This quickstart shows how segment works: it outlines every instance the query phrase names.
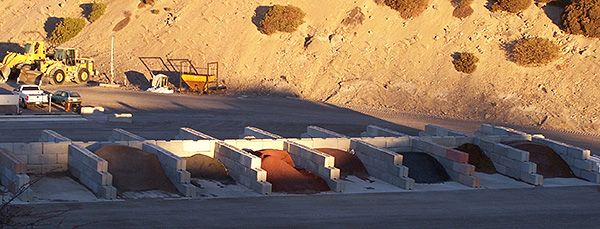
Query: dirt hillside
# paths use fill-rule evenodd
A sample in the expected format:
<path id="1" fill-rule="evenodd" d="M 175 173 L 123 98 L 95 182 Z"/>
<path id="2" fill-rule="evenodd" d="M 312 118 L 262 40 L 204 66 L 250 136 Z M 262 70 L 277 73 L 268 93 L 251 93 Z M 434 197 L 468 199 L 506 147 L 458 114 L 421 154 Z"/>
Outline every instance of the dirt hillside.
<path id="1" fill-rule="evenodd" d="M 475 0 L 473 4 L 474 14 L 464 19 L 452 17 L 453 7 L 450 0 L 431 0 L 428 7 L 420 16 L 407 20 L 400 18 L 396 12 L 371 0 L 345 0 L 315 1 L 209 0 L 157 0 L 157 5 L 138 8 L 138 0 L 103 0 L 108 6 L 106 14 L 97 21 L 87 25 L 78 36 L 62 46 L 80 47 L 83 55 L 96 58 L 101 72 L 109 73 L 110 36 L 115 38 L 115 72 L 117 81 L 139 85 L 150 76 L 137 57 L 142 56 L 155 56 L 193 59 L 195 65 L 200 66 L 210 61 L 218 61 L 220 65 L 220 77 L 232 92 L 254 92 L 298 96 L 305 99 L 333 103 L 388 108 L 407 112 L 523 124 L 600 133 L 600 88 L 598 50 L 600 40 L 565 34 L 557 25 L 562 9 L 555 7 L 534 5 L 519 14 L 489 12 L 487 0 Z M 0 8 L 4 13 L 0 21 L 0 52 L 19 49 L 19 45 L 28 40 L 47 39 L 59 17 L 82 17 L 82 7 L 92 0 L 30 0 L 26 1 L 0 1 Z M 524 36 L 539 36 L 548 38 L 561 46 L 563 50 L 561 58 L 543 67 L 522 67 L 509 60 L 505 47 L 515 40 Z M 267 36 L 258 32 L 256 16 L 262 14 L 268 6 L 287 3 L 300 7 L 306 14 L 305 22 L 294 34 L 283 33 Z M 478 69 L 472 74 L 458 73 L 452 66 L 452 54 L 463 51 L 474 52 L 479 58 Z M 340 22 L 357 6 L 366 16 L 364 23 L 353 26 L 345 26 Z M 127 25 L 118 31 L 113 31 L 120 22 Z M 160 10 L 154 15 L 150 10 Z"/>

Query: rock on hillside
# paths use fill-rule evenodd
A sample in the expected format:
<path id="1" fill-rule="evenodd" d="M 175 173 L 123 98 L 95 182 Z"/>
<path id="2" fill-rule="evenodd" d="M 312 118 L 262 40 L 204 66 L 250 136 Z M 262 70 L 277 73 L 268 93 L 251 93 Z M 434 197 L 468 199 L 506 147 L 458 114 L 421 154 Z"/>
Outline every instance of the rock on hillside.
<path id="1" fill-rule="evenodd" d="M 104 0 L 108 7 L 106 14 L 97 21 L 87 26 L 80 35 L 63 45 L 81 48 L 84 55 L 96 58 L 101 71 L 108 72 L 111 35 L 115 38 L 115 55 L 117 82 L 139 83 L 150 77 L 137 56 L 155 56 L 193 59 L 195 65 L 200 66 L 210 61 L 219 61 L 221 78 L 231 91 L 294 95 L 311 100 L 359 106 L 382 107 L 407 112 L 522 124 L 596 132 L 600 131 L 600 102 L 599 83 L 600 62 L 597 57 L 600 40 L 565 34 L 556 24 L 560 19 L 561 8 L 533 6 L 518 14 L 491 12 L 486 8 L 487 0 L 475 0 L 472 6 L 475 12 L 464 20 L 451 16 L 454 8 L 449 0 L 431 0 L 429 6 L 420 16 L 406 20 L 399 17 L 398 13 L 371 0 L 335 0 L 319 2 L 294 0 L 285 2 L 253 0 L 158 0 L 156 5 L 139 8 L 137 0 Z M 80 6 L 92 0 L 31 0 L 27 1 L 1 1 L 0 6 L 5 12 L 0 21 L 0 51 L 15 49 L 26 40 L 46 39 L 55 19 L 67 16 L 80 17 L 82 10 Z M 513 41 L 524 36 L 539 36 L 549 38 L 564 48 L 561 59 L 542 67 L 521 67 L 513 63 L 505 50 Z M 267 36 L 258 32 L 256 14 L 261 15 L 270 4 L 288 4 L 301 7 L 306 14 L 305 22 L 294 34 L 283 33 Z M 458 73 L 452 66 L 453 53 L 466 51 L 476 53 L 480 60 L 477 70 L 471 74 Z M 342 25 L 342 20 L 357 6 L 365 16 L 365 22 L 355 25 Z M 129 22 L 120 31 L 113 31 L 116 25 L 127 18 Z M 152 9 L 159 10 L 158 14 L 150 13 Z M 173 9 L 165 12 L 166 6 Z"/>

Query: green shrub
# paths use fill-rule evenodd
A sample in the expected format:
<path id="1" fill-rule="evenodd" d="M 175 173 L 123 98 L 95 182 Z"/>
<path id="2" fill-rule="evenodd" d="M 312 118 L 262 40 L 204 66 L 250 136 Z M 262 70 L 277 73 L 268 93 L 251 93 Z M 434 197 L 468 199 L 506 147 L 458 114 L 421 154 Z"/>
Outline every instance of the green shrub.
<path id="1" fill-rule="evenodd" d="M 600 0 L 573 0 L 573 2 L 566 7 L 564 12 L 562 16 L 562 23 L 564 28 L 566 32 L 573 34 L 583 35 L 589 37 L 593 37 L 600 38 Z"/>
<path id="2" fill-rule="evenodd" d="M 476 69 L 476 64 L 479 60 L 473 53 L 465 52 L 461 53 L 459 53 L 457 58 L 453 61 L 454 66 L 456 70 L 461 72 L 468 73 L 473 73 Z"/>
<path id="3" fill-rule="evenodd" d="M 546 38 L 540 38 L 536 37 L 534 38 L 523 38 L 517 41 L 513 47 L 512 52 L 513 58 L 516 63 L 520 65 L 529 67 L 534 66 L 539 66 L 544 65 L 551 62 L 555 60 L 559 57 L 560 47 L 552 42 Z"/>
<path id="4" fill-rule="evenodd" d="M 505 11 L 512 13 L 518 13 L 526 9 L 533 4 L 533 0 L 497 0 L 492 6 L 492 11 L 496 11 L 500 10 Z"/>
<path id="5" fill-rule="evenodd" d="M 299 8 L 294 6 L 288 5 L 289 6 L 274 5 L 267 11 L 264 17 L 260 22 L 260 31 L 265 34 L 270 35 L 278 31 L 290 33 L 296 31 L 299 26 L 304 23 L 304 19 L 305 13 Z"/>
<path id="6" fill-rule="evenodd" d="M 94 3 L 92 6 L 92 10 L 89 15 L 88 18 L 88 20 L 89 22 L 93 22 L 99 19 L 105 12 L 107 7 L 106 4 L 102 3 Z"/>
<path id="7" fill-rule="evenodd" d="M 49 42 L 53 44 L 58 44 L 63 43 L 71 39 L 77 35 L 84 28 L 86 23 L 84 19 L 79 19 L 67 17 L 62 20 L 62 21 L 58 23 L 51 36 Z"/>
<path id="8" fill-rule="evenodd" d="M 429 3 L 429 0 L 384 0 L 384 4 L 395 10 L 399 12 L 401 17 L 405 19 L 415 17 L 422 13 L 427 7 Z"/>

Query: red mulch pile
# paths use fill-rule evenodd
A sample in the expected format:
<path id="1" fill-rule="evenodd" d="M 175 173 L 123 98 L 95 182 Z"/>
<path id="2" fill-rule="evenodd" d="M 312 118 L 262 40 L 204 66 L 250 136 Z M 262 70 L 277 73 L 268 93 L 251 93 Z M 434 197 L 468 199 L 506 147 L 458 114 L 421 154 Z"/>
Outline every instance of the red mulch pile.
<path id="1" fill-rule="evenodd" d="M 120 145 L 110 145 L 98 149 L 95 154 L 108 161 L 108 172 L 113 175 L 113 184 L 119 193 L 133 191 L 159 190 L 174 193 L 178 193 L 175 187 L 167 177 L 164 172 L 162 167 L 156 155 L 144 151 L 139 149 Z"/>
<path id="2" fill-rule="evenodd" d="M 469 156 L 468 160 L 468 164 L 475 165 L 475 171 L 490 174 L 498 173 L 497 172 L 494 165 L 490 159 L 480 148 L 479 146 L 470 143 L 466 143 L 454 149 L 459 150 L 468 154 Z"/>
<path id="3" fill-rule="evenodd" d="M 544 178 L 563 177 L 567 178 L 576 177 L 566 162 L 555 152 L 549 147 L 538 143 L 526 141 L 513 141 L 509 142 L 503 142 L 503 144 L 522 150 L 530 152 L 529 161 L 533 162 L 537 164 L 537 174 L 543 175 Z"/>
<path id="4" fill-rule="evenodd" d="M 329 191 L 330 189 L 324 179 L 304 169 L 297 170 L 299 169 L 294 168 L 294 164 L 289 155 L 286 151 L 280 150 L 267 149 L 267 150 L 254 151 L 262 154 L 260 156 L 262 159 L 261 168 L 267 171 L 267 181 L 271 183 L 273 192 L 312 194 L 324 191 Z"/>
<path id="5" fill-rule="evenodd" d="M 183 157 L 186 161 L 186 170 L 191 173 L 191 178 L 198 178 L 218 181 L 224 184 L 235 184 L 235 182 L 229 175 L 225 166 L 218 160 L 202 154 L 197 154 L 190 157 Z"/>
<path id="6" fill-rule="evenodd" d="M 340 175 L 342 179 L 350 175 L 353 175 L 363 180 L 368 180 L 369 175 L 366 169 L 363 164 L 357 156 L 348 152 L 342 150 L 330 148 L 316 148 L 315 150 L 325 153 L 334 157 L 335 161 L 334 166 L 340 170 Z"/>

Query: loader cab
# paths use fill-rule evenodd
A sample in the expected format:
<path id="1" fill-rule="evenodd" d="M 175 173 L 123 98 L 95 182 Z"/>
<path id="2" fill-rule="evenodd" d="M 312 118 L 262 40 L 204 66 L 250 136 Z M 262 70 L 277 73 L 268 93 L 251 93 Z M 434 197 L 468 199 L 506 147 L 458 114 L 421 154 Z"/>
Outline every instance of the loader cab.
<path id="1" fill-rule="evenodd" d="M 71 48 L 60 48 L 55 50 L 54 58 L 57 60 L 63 61 L 67 66 L 75 66 L 76 64 L 76 53 L 75 49 Z"/>
<path id="2" fill-rule="evenodd" d="M 43 59 L 45 58 L 44 43 L 42 42 L 37 42 L 27 41 L 25 45 L 25 54 L 33 57 L 33 59 Z"/>

